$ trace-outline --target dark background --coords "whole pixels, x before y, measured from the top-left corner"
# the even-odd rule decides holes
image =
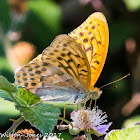
[[[97,102],[98,107],[108,114],[108,120],[114,122],[110,129],[117,129],[130,126],[131,123],[137,122],[140,118],[139,114],[140,112],[139,108],[140,96],[138,96],[137,100],[131,103],[130,101],[134,95],[139,94],[140,82],[140,47],[140,35],[139,37],[140,29],[140,1],[136,0],[73,0],[1,0],[0,3],[0,74],[6,77],[10,82],[14,82],[14,74],[20,64],[20,66],[27,63],[27,59],[33,58],[40,53],[52,42],[56,35],[63,34],[67,34],[78,26],[92,13],[98,11],[102,12],[106,17],[108,22],[110,39],[109,40],[109,49],[107,58],[102,72],[95,86],[100,87],[107,83],[114,81],[129,73],[131,74],[129,77],[109,86],[103,88],[103,94]],[[0,98],[0,131],[4,133],[12,124],[9,120],[11,118],[16,118],[20,115],[14,108],[13,104]],[[27,56],[23,55],[22,46],[15,47],[15,44],[21,41],[25,41],[32,44],[31,51]],[[29,123],[25,122],[18,129],[31,127]],[[19,54],[20,58],[14,56],[15,52]],[[131,105],[125,108],[125,106],[129,102]],[[101,139],[96,137],[94,138]]]

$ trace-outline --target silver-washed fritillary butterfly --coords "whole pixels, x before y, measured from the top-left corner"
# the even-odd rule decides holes
[[[49,47],[45,49],[42,53],[29,63],[20,69],[15,76],[17,84],[21,86],[42,98],[42,100],[48,101],[61,102],[65,102],[78,103],[90,98],[95,98],[94,96],[99,90],[98,88],[94,88],[94,84],[95,84],[103,68],[107,54],[109,38],[108,27],[106,19],[102,13],[96,12],[89,16],[87,20],[81,25],[76,29],[67,35],[63,34],[56,37]]]

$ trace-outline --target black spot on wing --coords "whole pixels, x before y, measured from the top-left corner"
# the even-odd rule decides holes
[[[86,52],[91,50],[91,48],[90,46],[87,50],[86,48]]]
[[[26,81],[27,81],[27,78],[24,78],[23,76],[23,80]]]
[[[62,58],[61,57],[57,57],[58,60],[62,60]]]
[[[25,83],[24,86],[27,87],[28,85],[28,83]]]
[[[68,63],[73,62],[73,61],[74,60],[70,59],[66,62]]]
[[[88,41],[88,39],[86,38],[82,41],[85,43],[89,42]]]
[[[25,73],[21,74],[24,76],[27,76],[27,74]],[[18,76],[17,75],[17,77],[18,77]]]
[[[80,71],[86,72],[87,72],[87,71],[83,69]]]
[[[79,75],[81,75],[85,77],[89,76],[87,75],[82,74],[84,73],[79,73]]]
[[[42,72],[38,70],[34,73],[39,74]]]
[[[96,60],[97,61],[95,61],[92,63],[97,63],[99,66],[100,62]]]
[[[39,68],[41,66],[37,65],[36,64],[35,68]]]
[[[98,70],[93,66],[90,67],[95,68],[93,69]]]
[[[34,74],[32,73],[30,73],[30,76],[34,76]]]
[[[32,68],[29,68],[28,71],[32,71]]]
[[[31,83],[32,86],[36,86],[36,83]]]
[[[44,61],[43,66],[48,66],[50,64],[46,62],[45,63]]]

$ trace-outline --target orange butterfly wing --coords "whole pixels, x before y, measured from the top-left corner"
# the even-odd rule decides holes
[[[69,35],[77,41],[84,51],[88,59],[90,65],[91,71],[91,81],[90,88],[92,88],[95,84],[99,77],[104,65],[106,58],[108,50],[109,39],[109,35],[108,26],[105,16],[101,13],[99,12],[95,12],[87,18],[87,20],[77,28],[70,33]]]

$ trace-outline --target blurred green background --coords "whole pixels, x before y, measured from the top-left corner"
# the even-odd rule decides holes
[[[140,112],[139,108],[140,100],[140,38],[139,34],[140,30],[140,0],[102,0],[0,0],[0,10],[1,8],[0,17],[0,74],[6,77],[10,82],[14,82],[14,74],[18,69],[21,66],[27,63],[27,61],[39,54],[52,42],[56,35],[63,34],[67,34],[78,26],[92,13],[98,11],[102,12],[106,17],[108,22],[110,38],[108,55],[102,72],[96,84],[97,88],[105,84],[111,82],[120,78],[130,72],[131,76],[103,89],[103,93],[101,97],[97,102],[98,107],[107,113],[109,121],[114,122],[110,130],[128,126],[126,122],[130,121],[135,122],[140,119]],[[4,100],[0,98],[0,132],[5,132],[12,124],[9,119],[17,118],[20,114],[15,109],[13,103]],[[30,124],[24,121],[24,125],[21,125],[20,128],[30,128]],[[16,44],[22,41],[22,44]],[[93,139],[100,139],[96,137]],[[25,47],[25,53],[23,52]]]

